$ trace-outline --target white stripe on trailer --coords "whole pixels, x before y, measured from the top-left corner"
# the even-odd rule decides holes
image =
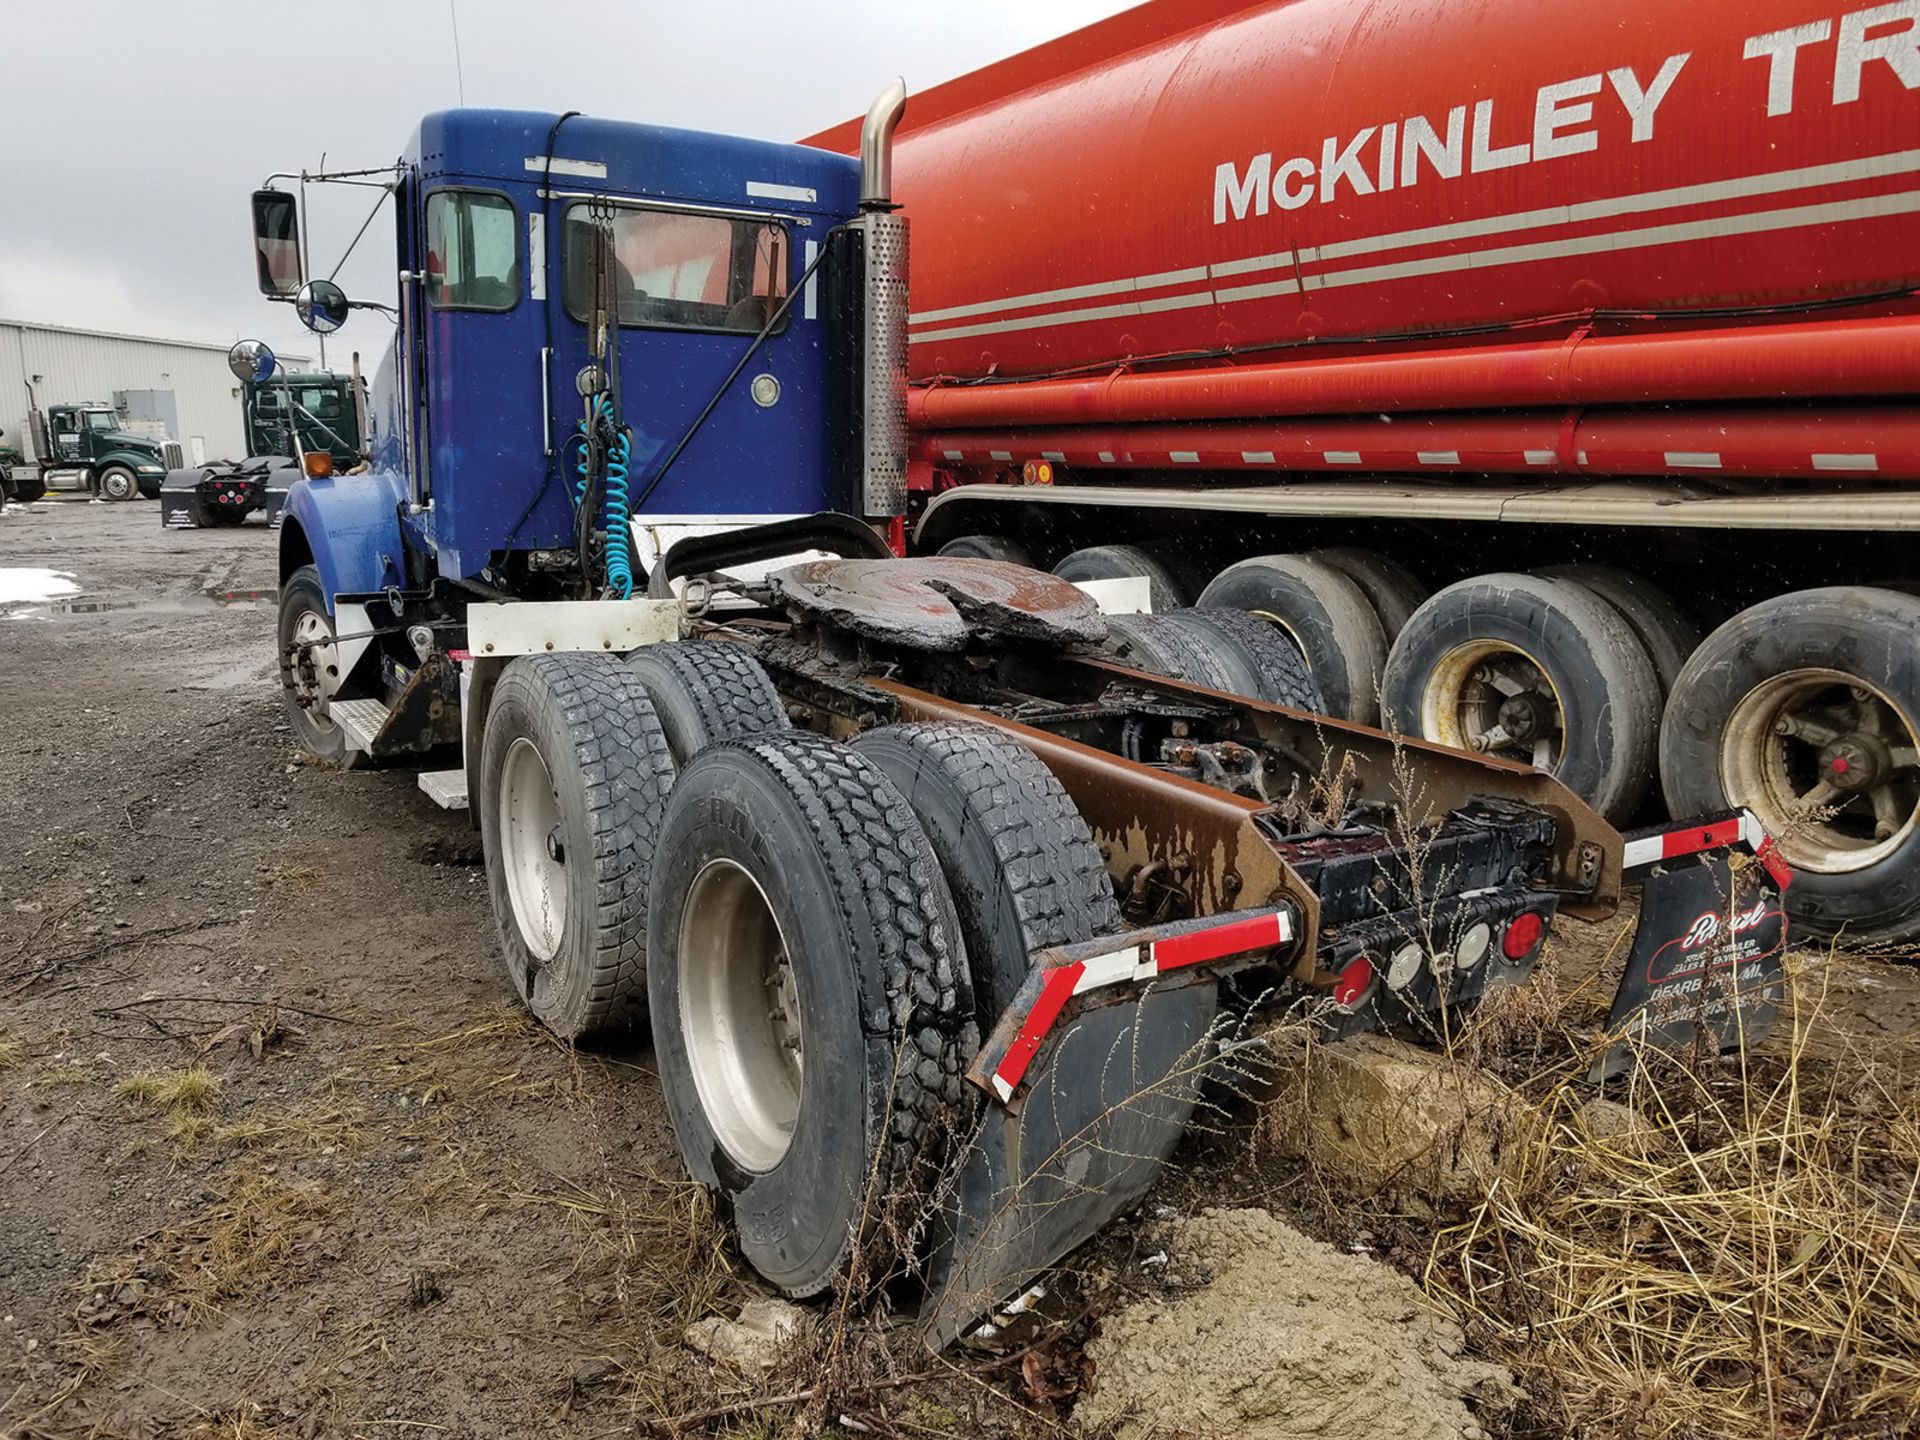
[[[1523,452],[1525,463],[1531,466],[1545,466],[1553,464],[1556,458],[1555,452],[1550,450],[1527,450]]]
[[[962,461],[964,457],[962,450],[952,449],[943,451],[944,458],[953,461]]]
[[[1195,451],[1169,451],[1169,462],[1180,464],[1199,464],[1199,454]]]
[[[1688,469],[1722,469],[1722,458],[1720,452],[1698,452],[1668,451],[1664,453],[1664,461],[1669,467]]]
[[[1877,453],[1814,453],[1811,458],[1813,468],[1818,471],[1866,472],[1876,472],[1878,468]]]
[[[1424,465],[1449,466],[1457,466],[1461,464],[1461,458],[1458,451],[1420,451],[1415,453],[1419,462]]]
[[[1920,149],[1909,149],[1856,159],[1729,178],[1367,236],[1292,251],[1286,250],[1135,277],[1032,292],[912,314],[909,323],[917,325],[1097,296],[1276,269],[1286,269],[1367,254],[1520,231],[1581,224],[1614,217],[1784,193],[1920,172]],[[1297,286],[1272,293],[1293,293]]]
[[[1241,451],[1242,463],[1270,465],[1276,463],[1275,451]]]
[[[1057,463],[1065,463],[1066,457],[1064,452],[1045,450],[1041,452],[1041,459]]]
[[[1330,465],[1358,465],[1362,463],[1362,458],[1360,452],[1348,451],[1323,451],[1323,461]]]
[[[1010,462],[1012,457],[1010,452],[1002,450],[990,450],[989,454],[989,458],[996,461],[1006,462]]]

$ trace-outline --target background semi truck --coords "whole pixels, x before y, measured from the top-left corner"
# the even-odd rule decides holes
[[[168,470],[159,489],[162,527],[172,529],[239,525],[258,510],[276,524],[292,483],[305,470],[328,473],[350,470],[364,461],[364,390],[354,375],[324,371],[278,372],[262,380],[240,363],[234,370],[242,386],[243,428],[248,452],[243,460],[219,460]]]
[[[129,430],[114,406],[97,402],[50,404],[30,411],[35,459],[31,475],[23,461],[15,457],[5,468],[13,499],[35,501],[50,491],[92,491],[115,502],[157,495],[171,455],[177,462],[179,446]]]
[[[1791,900],[1800,921],[1858,941],[1913,941],[1920,927],[1920,476],[1920,4],[1765,0],[1743,5],[1323,0],[1160,0],[918,95],[899,137],[896,192],[917,240],[910,340],[916,543],[923,549],[1032,561],[1067,576],[1149,574],[1159,604],[1227,604],[1261,612],[1295,642],[1340,713],[1551,770],[1616,821],[1730,805],[1755,808],[1804,874]],[[809,142],[845,151],[855,132],[843,125]]]
[[[1786,868],[1750,814],[1700,815],[1675,832],[1626,837],[1549,775],[1331,719],[1306,665],[1267,625],[1234,609],[1136,614],[1148,585],[1108,581],[1104,605],[1063,579],[991,558],[891,554],[906,499],[906,228],[889,195],[890,137],[906,99],[896,83],[863,122],[860,157],[579,116],[462,109],[431,115],[383,177],[396,207],[397,327],[376,376],[368,463],[292,484],[281,534],[277,658],[294,736],[324,761],[419,763],[422,790],[477,820],[507,976],[534,1015],[566,1040],[646,1026],[683,1161],[731,1218],[746,1260],[785,1294],[818,1294],[881,1251],[925,1282],[925,1334],[940,1344],[1140,1197],[1183,1133],[1231,1018],[1268,1003],[1305,1006],[1331,1037],[1390,1027],[1439,1034],[1487,994],[1525,979],[1559,918],[1601,919],[1643,878],[1633,977],[1687,946],[1683,983],[1714,992],[1716,1035],[1760,1031],[1779,996]],[[335,329],[355,305],[302,274],[296,197],[267,189],[252,204],[262,289]],[[271,356],[251,341],[235,348],[236,373],[271,374]]]

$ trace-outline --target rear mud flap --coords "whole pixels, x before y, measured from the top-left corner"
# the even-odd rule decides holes
[[[1784,993],[1783,959],[1789,935],[1779,883],[1786,873],[1750,857],[1719,849],[1657,866],[1644,880],[1638,931],[1607,1025],[1615,1040],[1590,1077],[1603,1079],[1628,1071],[1641,1047],[1711,1055],[1752,1046],[1767,1036],[1776,1018]]]
[[[929,1295],[920,1317],[921,1334],[931,1348],[941,1349],[1045,1269],[1141,1200],[1188,1126],[1213,1051],[1211,1034],[1218,1008],[1216,985],[1202,984],[1149,992],[1137,999],[1087,1010],[1065,1028],[1016,1106],[986,1104],[982,1123],[944,1198],[945,1235],[929,1262]]]

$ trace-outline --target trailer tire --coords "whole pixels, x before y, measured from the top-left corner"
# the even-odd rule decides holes
[[[1537,574],[1582,585],[1618,611],[1646,649],[1660,680],[1662,700],[1670,694],[1686,661],[1703,640],[1702,631],[1665,590],[1635,572],[1602,565],[1572,564],[1544,567]]]
[[[1431,590],[1402,564],[1386,555],[1360,547],[1323,547],[1308,553],[1308,557],[1330,566],[1351,578],[1372,605],[1381,623],[1386,643],[1390,647],[1413,614],[1431,595]]]
[[[277,646],[284,710],[291,730],[301,748],[314,757],[344,769],[358,768],[367,759],[362,751],[347,749],[345,733],[322,710],[316,722],[316,712],[322,703],[314,693],[321,683],[317,670],[333,663],[331,639],[337,632],[327,604],[317,568],[310,564],[296,568],[280,586],[278,598]],[[309,668],[304,671],[289,652],[295,644],[312,644],[305,652]],[[302,694],[313,698],[310,704],[300,704]]]
[[[1619,613],[1589,591],[1564,581],[1505,573],[1475,577],[1442,590],[1421,606],[1393,644],[1382,683],[1382,707],[1389,729],[1464,749],[1480,748],[1552,771],[1565,784],[1616,825],[1630,820],[1643,798],[1654,763],[1659,719],[1659,681],[1646,651]],[[1472,744],[1476,735],[1493,741],[1483,746]]]
[[[118,464],[105,467],[99,472],[96,483],[100,494],[105,498],[118,502],[130,501],[141,497],[138,478],[130,468]]]
[[[648,879],[674,765],[658,719],[642,684],[613,656],[559,652],[521,657],[506,666],[492,692],[481,749],[477,806],[494,915],[510,978],[530,1012],[561,1039],[571,1042],[617,1033],[645,1020]]]
[[[789,718],[767,674],[754,657],[738,645],[696,641],[653,644],[628,656],[627,665],[649,696],[660,721],[675,768],[682,770],[701,749],[721,739],[741,739],[790,728]]]
[[[1373,724],[1378,715],[1378,688],[1387,653],[1387,638],[1379,614],[1361,586],[1339,567],[1308,555],[1267,555],[1241,561],[1218,574],[1200,595],[1199,606],[1247,611],[1275,628],[1304,659],[1325,702],[1325,713],[1364,724]]]
[[[1173,612],[1167,618],[1183,626],[1217,668],[1229,674],[1228,691],[1253,699],[1319,714],[1330,714],[1319,683],[1298,651],[1272,624],[1237,608],[1194,608]]]
[[[1109,643],[1121,663],[1135,669],[1211,689],[1231,691],[1234,681],[1229,669],[1221,664],[1204,639],[1169,614],[1125,614],[1105,616]]]
[[[1784,901],[1791,920],[1813,933],[1869,944],[1910,942],[1920,935],[1920,660],[1920,598],[1885,589],[1845,585],[1782,595],[1752,606],[1713,631],[1688,660],[1669,700],[1661,732],[1660,767],[1665,796],[1675,816],[1739,807],[1752,809],[1796,873]],[[1881,786],[1854,779],[1829,800],[1808,799],[1835,776],[1885,775]],[[1808,733],[1810,721],[1834,734]]]
[[[931,846],[907,802],[873,762],[849,747],[799,732],[712,745],[687,765],[666,807],[652,885],[653,942],[648,977],[656,1060],[679,1149],[690,1173],[730,1210],[743,1255],[766,1280],[790,1297],[810,1296],[834,1283],[874,1219],[868,1198],[891,1197],[941,1138],[943,1117],[964,1100],[962,1073],[979,1043],[954,905]]]
[[[1023,545],[999,534],[977,534],[956,538],[941,546],[937,553],[941,556],[950,557],[993,560],[1017,565],[1027,568],[1036,568],[1031,552]]]
[[[1074,582],[1134,577],[1145,577],[1149,582],[1150,603],[1154,613],[1161,614],[1188,604],[1188,592],[1172,569],[1141,547],[1123,544],[1093,546],[1070,552],[1051,569],[1055,576]]]
[[[953,897],[970,966],[981,1030],[985,1034],[1017,996],[1035,949],[1085,940],[1119,928],[1120,916],[1112,885],[1091,832],[1056,777],[1025,746],[984,726],[923,722],[869,730],[853,746],[878,766],[906,798],[927,834]]]
[[[16,471],[12,482],[13,498],[17,503],[33,503],[43,499],[47,492],[46,484],[42,476],[23,477]]]

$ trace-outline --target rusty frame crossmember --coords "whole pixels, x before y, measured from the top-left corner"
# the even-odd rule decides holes
[[[1323,985],[1333,980],[1314,969],[1320,907],[1314,892],[1276,853],[1257,819],[1271,808],[1266,805],[890,679],[864,679],[862,685],[893,697],[903,720],[954,722],[995,728],[1032,751],[1060,782],[1093,832],[1111,874],[1118,879],[1156,861],[1184,879],[1194,914],[1205,916],[1253,906],[1290,906],[1300,919],[1293,952],[1298,978]],[[1618,831],[1552,777],[1509,762],[1476,756],[1368,727],[1214,691],[1093,658],[1062,656],[1057,663],[1096,671],[1132,689],[1231,710],[1239,719],[1238,739],[1299,757],[1316,775],[1337,776],[1356,794],[1397,806],[1408,824],[1424,825],[1475,799],[1506,800],[1534,807],[1553,817],[1556,834],[1549,883],[1563,893],[1560,910],[1584,919],[1604,918],[1618,906],[1624,843]]]

